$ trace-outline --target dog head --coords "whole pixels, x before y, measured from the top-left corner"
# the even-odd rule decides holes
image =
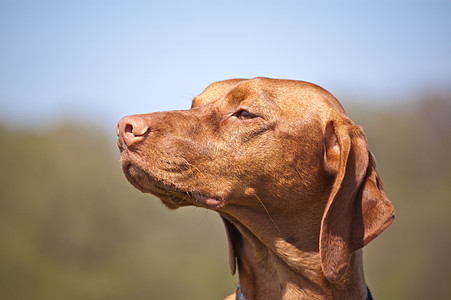
[[[275,240],[287,241],[301,251],[315,251],[319,254],[324,276],[331,281],[339,280],[348,267],[351,254],[365,245],[384,230],[393,220],[393,208],[383,192],[381,181],[376,171],[374,158],[368,149],[364,134],[360,127],[353,124],[338,101],[324,89],[306,82],[260,78],[249,79],[235,79],[213,83],[201,94],[194,99],[190,110],[152,113],[125,117],[119,121],[117,128],[122,168],[128,180],[139,190],[156,195],[169,208],[191,205],[217,210],[226,221],[231,247],[231,266],[234,271],[236,251],[242,234],[249,238],[258,240],[269,247],[275,247]],[[306,232],[313,233],[314,237],[305,241]]]

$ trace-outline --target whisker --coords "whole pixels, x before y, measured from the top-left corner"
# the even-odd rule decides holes
[[[173,198],[167,190],[164,190],[164,192],[169,199],[173,204],[175,204],[173,200]]]
[[[180,205],[184,201],[183,199],[179,199],[170,194],[168,190],[165,190],[165,192],[167,196],[171,201],[172,203],[176,205]]]
[[[203,173],[194,165],[190,163],[187,159],[182,157],[188,166],[192,167],[193,168],[199,172],[199,173],[203,175]]]
[[[276,224],[275,221],[264,204],[262,201],[258,196],[258,195],[254,193],[255,196],[258,200],[266,212],[270,219],[273,224],[280,234],[281,234],[281,230],[279,228]]]
[[[302,176],[300,172],[297,167],[296,165],[295,168],[300,177],[302,178]]]

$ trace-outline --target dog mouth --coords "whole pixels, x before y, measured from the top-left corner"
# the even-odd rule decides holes
[[[126,162],[123,166],[123,172],[130,183],[143,193],[149,193],[154,195],[160,199],[168,208],[173,209],[180,207],[193,205],[211,209],[219,209],[224,206],[224,202],[222,198],[208,195],[205,193],[197,191],[193,188],[185,188],[179,187],[172,183],[152,176],[142,168],[130,162]]]

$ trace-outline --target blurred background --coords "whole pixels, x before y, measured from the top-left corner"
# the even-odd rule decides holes
[[[115,133],[116,122],[124,115],[164,110],[188,109],[192,98],[212,82],[229,78],[262,76],[310,81],[325,87],[342,102],[351,118],[365,130],[388,196],[395,206],[397,219],[387,231],[364,249],[366,280],[376,299],[451,299],[451,133],[451,1],[445,1],[235,1],[125,1],[114,0],[46,1],[0,0],[0,299],[221,299],[233,291],[238,279],[229,273],[225,231],[215,213],[199,209],[185,208],[170,212],[151,196],[142,194],[128,184],[120,169]]]

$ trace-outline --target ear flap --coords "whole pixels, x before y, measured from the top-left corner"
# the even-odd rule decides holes
[[[382,190],[382,183],[375,168],[375,161],[373,155],[369,152],[364,134],[360,127],[351,123],[339,124],[330,121],[326,128],[324,146],[324,167],[327,172],[336,177],[328,200],[321,224],[320,241],[320,253],[323,272],[326,278],[332,282],[338,281],[348,268],[351,254],[364,246],[386,229],[394,220],[394,209]]]
[[[229,255],[229,265],[233,276],[235,274],[236,270],[236,260],[238,256],[237,247],[241,246],[241,235],[234,225],[229,221],[223,217],[221,215],[221,219],[222,219],[225,226],[228,241]]]

